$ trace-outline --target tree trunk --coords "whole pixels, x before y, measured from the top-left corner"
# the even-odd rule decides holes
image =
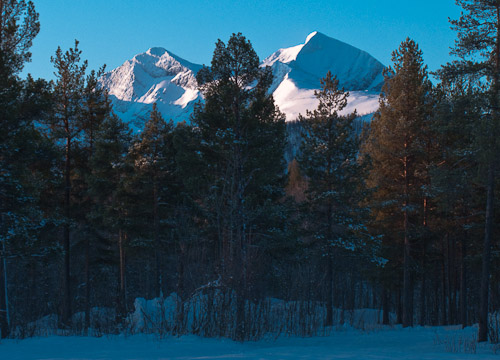
[[[5,238],[2,242],[2,250],[0,253],[0,261],[0,338],[4,339],[8,337],[10,333],[9,320],[8,301],[7,276],[6,261],[6,257]]]
[[[68,136],[66,140],[65,174],[65,195],[64,199],[65,218],[63,240],[64,259],[63,272],[63,300],[61,321],[63,325],[69,325],[71,314],[71,294],[70,271],[70,214],[71,216],[70,207],[71,183],[71,140]],[[69,134],[69,129],[66,130]]]
[[[466,265],[465,258],[466,260],[467,243],[466,245],[467,237],[467,232],[464,232],[464,237],[462,240],[461,262],[460,279],[460,318],[462,324],[462,328],[467,327],[467,296],[466,270]]]
[[[403,316],[402,323],[403,327],[412,326],[412,311],[411,307],[412,301],[411,297],[412,293],[411,288],[410,254],[409,224],[409,215],[408,211],[409,203],[409,188],[408,159],[405,155],[404,162],[404,178],[405,182],[404,191],[404,250],[403,290]],[[407,148],[407,144],[405,142],[405,148]]]
[[[439,280],[436,275],[436,277],[433,281],[434,287],[433,311],[432,318],[432,325],[434,326],[438,326],[439,324],[439,288],[440,288],[439,284]],[[439,272],[436,265],[433,273],[438,274]]]
[[[327,243],[327,273],[326,279],[327,283],[326,286],[327,298],[326,305],[327,309],[325,322],[325,326],[333,326],[333,261],[332,257],[333,250],[332,245]],[[328,229],[327,240],[333,241],[333,204],[331,199],[332,198],[328,199],[327,219]],[[332,167],[332,162],[330,157],[328,157],[327,164],[327,170],[330,175],[333,171]],[[331,141],[331,119],[329,119],[328,134],[329,143]],[[333,185],[329,179],[328,186],[328,190],[330,194],[333,190]],[[344,309],[344,306],[341,308]]]
[[[120,278],[119,285],[120,283],[119,296],[119,312],[121,316],[125,315],[127,310],[126,295],[125,272],[125,258],[124,241],[126,236],[122,230],[119,230],[118,238],[119,254],[119,274]]]
[[[84,329],[86,334],[88,334],[88,330],[90,326],[90,237],[88,233],[85,242],[85,320]]]
[[[333,326],[333,264],[332,255],[328,253],[327,259],[326,290],[327,294],[326,309],[326,313],[325,326]]]
[[[383,325],[388,325],[390,324],[389,315],[389,299],[387,289],[384,287],[383,286],[382,301],[383,315],[383,319],[382,321]]]
[[[154,249],[155,261],[155,283],[154,292],[156,297],[160,296],[162,292],[161,265],[160,262],[160,249],[159,230],[159,205],[158,182],[155,175],[153,187],[153,219],[154,243],[155,251]]]
[[[420,320],[419,322],[421,326],[427,325],[426,324],[427,313],[426,304],[426,274],[424,269],[422,272],[420,300]],[[426,261],[422,260],[422,267],[424,267],[425,262]],[[425,250],[423,255],[425,256]]]
[[[178,261],[177,266],[177,294],[180,299],[177,303],[177,308],[176,331],[178,335],[182,334],[184,331],[184,302],[186,299],[185,292],[184,277],[184,273],[185,265],[184,267],[185,255],[185,248],[182,243],[179,243],[179,252],[177,257]],[[178,240],[180,242],[183,240]]]
[[[84,324],[85,333],[88,334],[88,330],[90,326],[90,313],[91,309],[90,302],[91,291],[90,276],[90,234],[87,234],[85,242],[85,326]],[[92,159],[93,153],[93,145],[94,140],[93,127],[94,122],[93,117],[90,120],[89,153],[89,160]],[[89,203],[93,203],[91,198],[89,195]]]
[[[447,283],[448,305],[448,321],[449,325],[454,324],[453,309],[453,288],[452,284],[453,272],[453,257],[451,247],[452,243],[449,236],[447,238],[447,256],[448,260],[447,265]]]
[[[444,244],[444,240],[443,238],[442,247],[442,251],[441,272],[441,307],[442,311],[441,313],[442,317],[441,321],[441,325],[447,325],[448,323],[447,317],[446,294],[446,276],[445,257]],[[446,233],[446,237],[448,236]]]
[[[421,281],[420,304],[420,320],[419,322],[421,326],[425,325],[426,321],[427,314],[426,303],[426,238],[428,233],[427,228],[428,204],[427,196],[426,198],[425,196],[423,204],[424,216],[423,220],[424,234],[422,240],[422,249],[421,272]]]
[[[484,342],[488,340],[488,309],[489,285],[490,269],[491,247],[491,240],[493,228],[494,204],[494,190],[495,185],[494,176],[494,164],[492,159],[490,162],[488,169],[487,194],[486,214],[485,225],[485,232],[483,248],[481,284],[480,293],[479,329],[478,334],[478,342]]]
[[[241,290],[236,293],[236,324],[235,339],[238,341],[245,341],[245,299],[244,295]]]
[[[396,322],[398,324],[402,324],[402,306],[401,295],[401,291],[400,284],[396,295],[397,297],[397,309],[396,313],[397,317]]]

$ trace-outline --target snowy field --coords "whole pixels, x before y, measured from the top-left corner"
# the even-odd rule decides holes
[[[481,344],[475,347],[474,336],[478,329],[472,328],[461,330],[456,327],[443,327],[403,329],[398,328],[382,328],[365,331],[350,329],[337,329],[327,336],[309,338],[281,337],[277,340],[269,339],[256,342],[239,343],[224,339],[209,339],[193,336],[158,338],[151,335],[116,336],[96,338],[92,337],[45,337],[22,340],[8,340],[0,342],[0,360],[56,359],[139,359],[143,360],[150,359],[374,359],[378,360],[391,359],[500,359],[500,349],[495,355],[495,348],[491,345]]]

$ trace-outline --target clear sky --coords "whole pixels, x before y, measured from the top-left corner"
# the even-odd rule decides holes
[[[204,0],[34,0],[35,6],[40,15],[41,30],[32,47],[33,61],[26,65],[24,74],[30,72],[34,77],[53,78],[53,68],[49,60],[59,45],[64,51],[73,45],[75,39],[79,39],[84,59],[88,59],[90,68],[95,69],[105,63],[109,71],[135,55],[155,46],[163,47],[186,60],[200,64],[209,64],[217,38],[226,41],[233,32],[242,32],[252,43],[260,58],[264,58],[280,48],[302,44],[309,33],[318,31],[366,51],[386,65],[390,64],[391,53],[408,36],[417,41],[424,52],[424,58],[431,71],[450,60],[448,53],[455,40],[455,33],[449,29],[448,17],[457,18],[461,12],[454,0],[289,0]]]

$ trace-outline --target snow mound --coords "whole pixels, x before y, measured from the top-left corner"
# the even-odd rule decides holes
[[[153,333],[161,336],[170,335],[179,335],[192,333],[209,337],[220,336],[232,338],[236,330],[236,294],[231,291],[223,291],[218,285],[208,284],[200,289],[184,300],[174,293],[167,297],[161,297],[148,300],[141,298],[137,298],[134,304],[135,310],[129,316],[127,322],[130,333],[135,334],[144,333],[148,334]],[[367,331],[375,331],[382,327],[382,311],[377,309],[333,310],[333,327],[324,327],[324,321],[326,314],[325,303],[310,301],[288,301],[272,298],[268,298],[258,302],[246,301],[245,308],[247,327],[251,329],[252,335],[248,337],[254,340],[282,335],[314,336],[328,333],[334,330],[347,330],[352,328]],[[390,314],[390,322],[394,323],[396,314]]]
[[[148,300],[141,298],[136,298],[134,304],[134,312],[129,317],[129,327],[132,333],[149,333],[154,332],[165,327],[168,323],[173,324],[175,321],[176,306],[180,300],[174,292],[168,297],[164,299],[161,297]]]

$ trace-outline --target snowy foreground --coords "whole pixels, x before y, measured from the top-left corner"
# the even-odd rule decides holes
[[[482,344],[476,346],[473,340],[477,329],[473,328],[462,330],[456,327],[438,327],[403,329],[397,327],[376,329],[365,331],[350,329],[337,329],[327,336],[309,338],[283,337],[255,342],[239,343],[224,339],[209,339],[193,336],[158,338],[151,335],[116,336],[96,338],[92,337],[60,337],[32,338],[24,340],[7,340],[0,343],[0,360],[58,359],[216,359],[407,359],[500,359],[500,348],[495,355],[495,349],[492,345]]]

